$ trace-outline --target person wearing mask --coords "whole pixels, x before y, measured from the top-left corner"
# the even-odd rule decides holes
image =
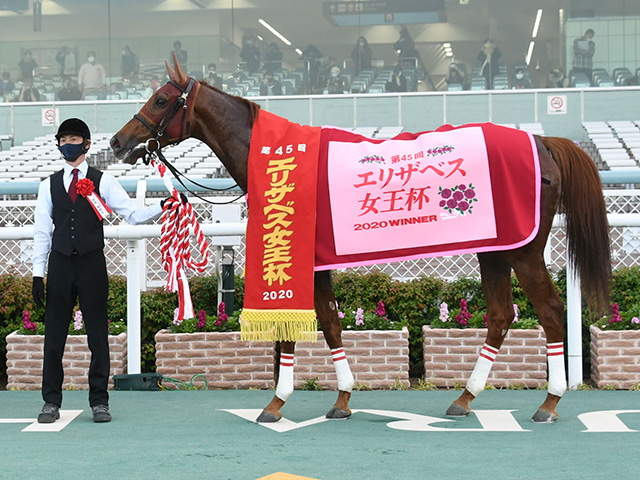
[[[448,73],[446,79],[448,85],[455,84],[463,85],[463,89],[466,84],[466,74],[462,67],[459,66],[455,63],[451,63],[449,67]]]
[[[62,87],[59,91],[57,96],[58,100],[65,101],[72,101],[81,100],[82,94],[80,90],[70,78],[67,78],[64,82]]]
[[[282,90],[280,82],[277,80],[272,72],[266,72],[262,83],[260,87],[260,96],[267,96],[282,95]]]
[[[390,75],[389,79],[385,85],[385,92],[407,92],[407,82],[406,78],[402,73],[402,68],[398,63],[394,68]]]
[[[89,370],[89,400],[94,422],[111,422],[108,388],[110,368],[107,307],[108,299],[108,279],[104,252],[103,220],[98,211],[106,212],[104,206],[121,215],[131,224],[143,223],[160,217],[163,201],[144,207],[131,198],[112,175],[89,166],[86,157],[91,145],[91,136],[88,126],[79,118],[69,118],[61,123],[56,134],[57,146],[66,163],[63,168],[40,183],[35,210],[33,260],[33,277],[32,296],[36,305],[45,307],[45,332],[42,383],[42,396],[45,403],[37,419],[38,423],[53,423],[60,418],[64,374],[62,359],[73,310],[78,299],[87,333],[91,359]],[[45,270],[47,277],[45,293]]]
[[[20,69],[20,75],[19,80],[28,83],[32,83],[33,79],[34,71],[38,66],[33,57],[31,50],[24,50],[22,58],[18,65]]]
[[[330,77],[327,82],[326,89],[327,94],[339,94],[348,93],[349,90],[349,86],[345,80],[341,76],[341,70],[337,65],[331,68]]]
[[[399,38],[395,43],[393,47],[398,57],[398,62],[404,67],[418,67],[423,66],[421,57],[415,46],[415,43],[406,27],[402,27]]]
[[[125,45],[122,50],[121,59],[121,71],[123,79],[127,79],[133,81],[137,81],[138,76],[140,67],[139,57],[134,53],[133,53],[128,45]]]
[[[520,89],[531,88],[529,79],[526,74],[524,68],[519,67],[514,71],[513,88],[516,89]]]
[[[372,69],[372,52],[370,47],[365,37],[360,35],[357,40],[355,45],[351,53],[351,57],[354,64],[354,72],[356,76],[363,70]]]
[[[246,70],[251,74],[257,71],[260,66],[260,51],[256,44],[255,36],[246,34],[243,37],[243,45],[240,54],[240,58],[241,58]]]
[[[594,29],[587,29],[584,35],[574,40],[573,45],[573,50],[574,54],[573,61],[573,73],[584,73],[590,81],[592,81],[593,61],[593,56],[595,52],[595,42],[593,41],[594,33]]]
[[[207,69],[207,76],[205,80],[208,84],[221,90],[223,89],[223,83],[222,78],[217,73],[217,67],[215,63],[209,63]]]
[[[87,55],[87,62],[81,66],[78,75],[78,86],[82,92],[84,98],[88,95],[97,94],[99,100],[106,98],[106,73],[104,67],[100,64],[96,62],[96,57],[95,52],[91,51]]]
[[[175,40],[173,44],[174,50],[171,51],[169,55],[169,60],[170,64],[173,64],[173,54],[175,54],[178,62],[186,71],[187,69],[188,56],[188,52],[182,49],[182,45],[179,40]],[[175,64],[173,68],[176,68]]]

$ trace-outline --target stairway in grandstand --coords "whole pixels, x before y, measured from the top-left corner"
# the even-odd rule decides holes
[[[640,171],[640,121],[594,121],[582,123],[587,141],[582,144],[583,148],[587,151],[601,170],[622,171]]]

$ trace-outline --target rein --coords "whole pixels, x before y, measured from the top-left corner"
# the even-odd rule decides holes
[[[237,183],[229,187],[219,189],[205,186],[191,179],[174,167],[164,156],[161,151],[160,140],[165,135],[167,128],[171,125],[179,111],[182,110],[182,117],[180,121],[179,137],[167,138],[168,144],[177,144],[186,138],[190,136],[191,118],[187,118],[190,96],[198,82],[190,76],[189,81],[185,89],[172,79],[168,83],[177,89],[180,93],[173,104],[162,117],[156,126],[140,112],[134,115],[135,119],[142,123],[150,132],[153,138],[149,138],[145,143],[146,154],[143,159],[145,165],[149,165],[155,157],[166,166],[186,191],[207,203],[214,205],[220,205],[233,203],[244,195],[244,192],[229,201],[215,202],[207,199],[187,187],[180,177],[183,177],[193,184],[206,191],[228,191],[237,187]],[[200,88],[196,88],[195,96],[191,96],[194,103]],[[151,145],[155,141],[155,148]]]

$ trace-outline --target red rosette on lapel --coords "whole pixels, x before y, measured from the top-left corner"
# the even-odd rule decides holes
[[[107,214],[112,212],[110,208],[106,204],[99,195],[95,193],[95,186],[91,179],[86,178],[78,180],[76,188],[78,195],[86,197],[98,217],[101,221]]]

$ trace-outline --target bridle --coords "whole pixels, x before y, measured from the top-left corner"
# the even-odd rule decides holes
[[[208,203],[216,205],[233,203],[244,195],[244,193],[230,201],[220,202],[213,202],[204,198],[187,187],[180,177],[184,177],[188,181],[204,190],[213,191],[228,191],[237,187],[237,183],[229,187],[219,189],[205,186],[195,181],[176,169],[171,163],[167,161],[161,150],[160,140],[164,136],[168,145],[177,144],[190,136],[191,130],[191,121],[197,97],[201,87],[200,83],[190,76],[189,81],[185,89],[172,79],[166,83],[177,89],[180,93],[157,123],[153,126],[153,121],[145,112],[145,107],[134,115],[134,119],[138,120],[150,131],[152,138],[147,139],[144,146],[147,153],[143,158],[145,165],[149,165],[155,157],[167,167],[182,186],[190,193]],[[173,123],[179,117],[179,130],[172,136],[166,137],[174,132]],[[181,117],[178,113],[182,112]]]

